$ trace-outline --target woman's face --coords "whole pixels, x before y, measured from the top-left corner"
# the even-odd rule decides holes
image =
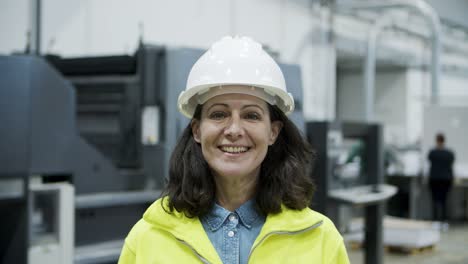
[[[274,143],[281,129],[282,125],[280,121],[271,122],[267,103],[261,99],[250,95],[242,94],[224,94],[212,98],[205,103],[202,108],[201,120],[192,120],[192,130],[195,141],[201,144],[202,152],[205,159],[209,165],[215,176],[228,177],[256,177],[259,175],[261,164],[267,154],[268,146]]]

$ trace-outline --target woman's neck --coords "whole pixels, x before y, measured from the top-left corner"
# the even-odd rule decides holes
[[[247,176],[247,177],[232,178],[220,177],[215,177],[216,186],[217,190],[217,201],[219,205],[228,210],[232,212],[238,208],[253,197],[255,193],[257,182],[258,177]]]

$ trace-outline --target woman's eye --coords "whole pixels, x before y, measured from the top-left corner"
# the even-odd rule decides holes
[[[255,112],[250,112],[245,115],[246,119],[253,120],[261,120],[261,115]]]
[[[219,120],[225,118],[227,116],[225,112],[217,111],[218,112],[214,112],[209,115],[210,119]]]

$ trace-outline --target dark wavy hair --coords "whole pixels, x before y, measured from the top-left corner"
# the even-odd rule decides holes
[[[289,208],[299,210],[309,206],[315,187],[309,174],[310,169],[315,158],[315,153],[296,127],[279,108],[268,104],[271,122],[276,121],[281,121],[283,125],[275,143],[269,147],[266,157],[262,163],[256,193],[256,206],[264,215],[280,213],[282,204]],[[216,200],[216,186],[208,164],[203,156],[200,144],[194,141],[190,123],[183,132],[173,152],[170,160],[169,179],[161,196],[168,200],[168,210],[162,206],[167,211],[172,213],[174,209],[180,212],[184,212],[187,217],[201,216],[208,212]],[[201,104],[196,108],[193,118],[200,121],[202,108]]]

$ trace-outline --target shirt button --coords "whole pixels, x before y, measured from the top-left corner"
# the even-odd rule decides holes
[[[237,219],[235,215],[230,215],[229,217],[229,221],[232,222],[233,222]]]
[[[229,231],[228,234],[229,237],[233,237],[235,235],[234,231]]]

